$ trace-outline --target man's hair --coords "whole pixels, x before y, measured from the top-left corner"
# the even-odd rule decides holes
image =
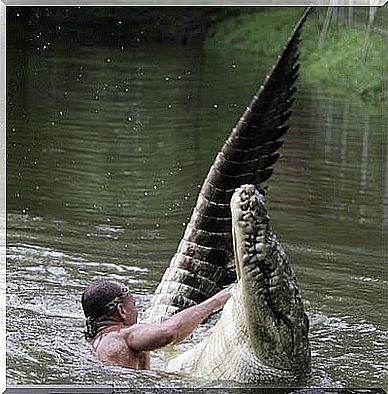
[[[88,286],[82,295],[81,301],[86,320],[86,329],[85,336],[88,338],[94,338],[98,331],[99,326],[103,325],[104,321],[108,321],[119,303],[121,303],[125,297],[129,294],[129,289],[123,284],[117,281],[103,278],[93,282]]]

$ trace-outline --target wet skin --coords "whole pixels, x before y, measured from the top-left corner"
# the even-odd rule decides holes
[[[117,307],[112,313],[112,318],[113,324],[101,329],[91,343],[93,351],[101,361],[128,368],[139,369],[150,369],[150,351],[163,347],[170,344],[175,344],[181,341],[193,332],[198,325],[212,313],[223,307],[231,294],[230,289],[224,289],[207,300],[202,303],[189,308],[182,311],[160,324],[143,324],[137,323],[138,314],[134,298],[130,293]]]

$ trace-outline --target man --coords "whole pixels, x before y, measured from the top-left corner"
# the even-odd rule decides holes
[[[101,279],[90,284],[82,295],[82,304],[86,320],[86,330],[85,335],[91,342],[93,351],[101,361],[125,367],[137,369],[150,369],[150,363],[149,351],[171,344],[175,344],[181,341],[193,332],[196,327],[213,312],[221,308],[232,294],[228,288],[221,291],[202,303],[186,309],[173,316],[161,324],[141,324],[137,323],[138,314],[134,298],[127,287],[121,283],[113,280]]]

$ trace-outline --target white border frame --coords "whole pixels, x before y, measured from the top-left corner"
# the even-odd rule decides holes
[[[210,1],[212,0],[197,0],[194,4],[189,0],[186,4],[185,0],[154,0],[154,2],[147,0],[126,0],[127,4],[120,0],[112,1],[105,3],[105,0],[94,0],[89,4],[85,4],[85,0],[81,3],[76,0],[69,0],[55,4],[49,4],[49,0],[31,0],[27,2],[19,0],[9,0],[5,3],[0,0],[0,75],[1,73],[0,85],[0,184],[2,188],[0,195],[0,307],[0,394],[6,390],[6,79],[6,6],[91,6],[95,5],[112,6],[241,6],[341,6],[384,6],[388,0],[298,0],[298,2],[292,2],[292,0],[246,0],[240,4],[236,4],[236,0]]]
[[[6,296],[6,207],[6,5],[0,0],[0,72],[1,76],[0,83],[0,169],[0,182],[1,186],[0,201],[0,265],[0,337],[0,392],[5,391],[6,387]]]

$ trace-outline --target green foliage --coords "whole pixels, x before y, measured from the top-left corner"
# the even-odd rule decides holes
[[[365,59],[364,45],[366,36],[366,31],[359,28],[338,27],[332,30],[323,47],[314,51],[308,56],[305,66],[305,74],[309,79],[318,80],[331,86],[335,85],[348,91],[358,93],[362,98],[367,100],[374,99],[386,99],[386,95],[388,72],[387,63],[388,65],[388,48],[387,41],[381,36],[373,32],[369,38],[369,48]]]
[[[248,8],[245,13],[227,19],[219,25],[214,26],[210,31],[210,36],[213,42],[222,45],[231,45],[240,49],[253,51],[265,56],[275,56],[279,53],[295,22],[301,14],[302,8],[283,8]]]
[[[312,15],[307,22],[304,29],[302,46],[303,76],[308,80],[320,82],[325,87],[345,89],[350,93],[358,93],[363,99],[372,100],[386,99],[387,81],[388,47],[386,39],[375,33],[371,33],[369,37],[369,48],[365,62],[363,50],[367,33],[366,29],[341,26],[331,26],[322,48],[318,48],[319,29],[317,25],[317,21]],[[244,50],[252,51],[264,57],[273,58],[279,54],[295,23],[303,11],[302,7],[282,8],[248,8],[244,14],[233,16],[214,26],[210,32],[210,41],[218,45],[225,45]]]

